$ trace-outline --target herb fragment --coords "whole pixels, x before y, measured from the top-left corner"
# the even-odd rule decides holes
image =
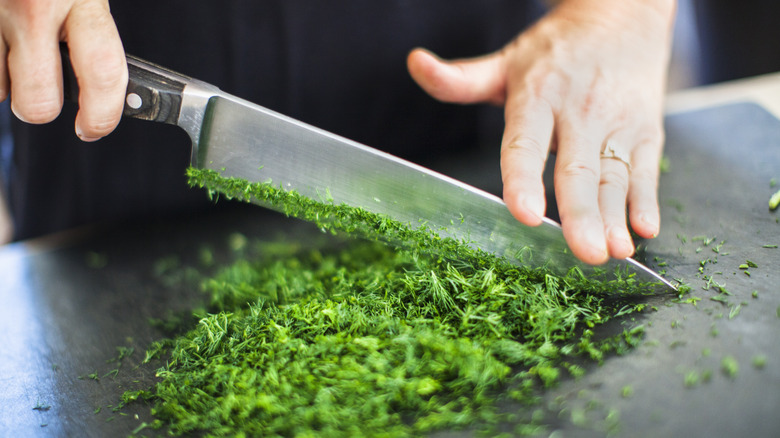
[[[49,411],[52,407],[48,404],[38,401],[34,407],[31,409],[36,410],[42,412]]]
[[[728,317],[729,320],[734,319],[740,312],[742,305],[743,304],[738,304],[736,305],[731,307],[730,310]]]
[[[760,354],[755,356],[752,359],[752,363],[755,368],[759,369],[763,369],[766,365],[767,359],[765,355]]]
[[[698,385],[700,380],[700,374],[695,370],[691,370],[685,374],[684,379],[684,385],[688,388],[692,388]]]
[[[713,323],[711,326],[710,334],[712,337],[716,337],[719,335],[719,331],[715,324]]]
[[[89,268],[96,269],[102,269],[108,265],[108,258],[106,254],[92,251],[85,253],[85,263]]]
[[[669,173],[671,170],[671,161],[668,156],[663,155],[659,163],[659,170],[661,174]]]
[[[144,422],[143,422],[131,432],[131,435],[135,435],[150,426],[148,423]]]
[[[119,362],[126,358],[130,356],[134,353],[134,347],[117,346],[116,349],[118,353],[117,357],[107,360],[106,363]]]
[[[770,211],[774,211],[780,204],[780,191],[775,192],[770,198],[768,203]]]
[[[720,302],[728,305],[729,302],[727,297],[723,295],[718,295],[710,297],[710,300]]]
[[[715,237],[709,237],[705,235],[699,235],[691,238],[692,243],[693,242],[702,242],[703,246],[708,246],[717,238]]]
[[[98,371],[94,371],[94,372],[89,374],[78,376],[78,380],[83,380],[87,378],[92,380],[99,381],[100,377]]]
[[[737,376],[739,369],[739,365],[737,361],[734,357],[729,355],[724,357],[721,362],[721,369],[728,377],[733,379]]]

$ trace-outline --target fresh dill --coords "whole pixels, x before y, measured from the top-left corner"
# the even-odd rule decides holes
[[[770,198],[768,202],[769,209],[772,211],[776,210],[780,204],[780,191],[775,192]]]
[[[739,364],[736,359],[732,356],[728,355],[723,358],[721,362],[721,370],[730,378],[735,379],[739,371]]]
[[[157,371],[158,383],[147,390],[125,392],[122,404],[142,398],[153,403],[152,414],[158,419],[151,427],[166,426],[173,435],[198,432],[208,435],[354,435],[370,429],[376,435],[399,436],[424,434],[436,430],[495,425],[504,419],[496,406],[499,400],[532,405],[538,401],[538,392],[567,376],[580,377],[586,369],[572,363],[584,359],[600,362],[608,355],[623,354],[637,345],[645,334],[640,325],[606,339],[596,337],[595,328],[616,318],[643,310],[634,297],[642,296],[645,286],[630,278],[597,282],[576,269],[562,276],[545,269],[517,266],[454,239],[442,238],[425,226],[414,228],[358,208],[316,201],[266,183],[254,184],[234,178],[223,178],[215,171],[188,169],[190,184],[227,198],[258,199],[285,214],[315,223],[319,229],[346,237],[357,235],[368,239],[329,239],[282,253],[268,252],[251,259],[244,254],[246,239],[231,238],[230,246],[243,255],[202,284],[209,297],[209,310],[189,332],[177,338],[153,344],[144,362],[165,354],[165,365]],[[399,248],[376,242],[403,243]],[[534,422],[520,426],[536,429]],[[260,242],[256,247],[278,244]]]

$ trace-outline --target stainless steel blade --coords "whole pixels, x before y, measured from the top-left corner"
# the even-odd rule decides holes
[[[546,219],[540,227],[523,226],[513,217],[501,199],[463,183],[388,154],[335,135],[222,92],[206,84],[191,81],[184,89],[181,114],[178,122],[193,138],[193,164],[199,167],[217,170],[224,176],[240,178],[255,182],[269,181],[288,190],[294,190],[310,198],[323,200],[326,192],[336,204],[342,203],[362,208],[417,227],[423,223],[443,236],[465,239],[478,248],[505,257],[511,261],[539,266],[545,265],[557,272],[564,273],[576,265],[590,276],[602,272],[609,278],[618,270],[624,274],[635,274],[640,281],[657,283],[656,292],[667,292],[675,290],[670,283],[633,259],[612,260],[606,265],[595,268],[582,263],[571,254],[558,224]]]

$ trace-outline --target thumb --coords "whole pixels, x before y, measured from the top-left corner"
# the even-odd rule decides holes
[[[443,60],[425,49],[418,48],[411,51],[407,58],[407,67],[411,76],[420,87],[430,95],[440,101],[465,104],[485,102],[500,105],[505,102],[506,79],[506,70],[503,52],[498,52],[480,57],[461,60]]]

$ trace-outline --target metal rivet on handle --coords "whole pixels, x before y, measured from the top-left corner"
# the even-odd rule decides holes
[[[138,94],[134,93],[129,93],[126,98],[126,102],[129,107],[133,109],[138,109],[142,106],[143,102],[141,97]]]

